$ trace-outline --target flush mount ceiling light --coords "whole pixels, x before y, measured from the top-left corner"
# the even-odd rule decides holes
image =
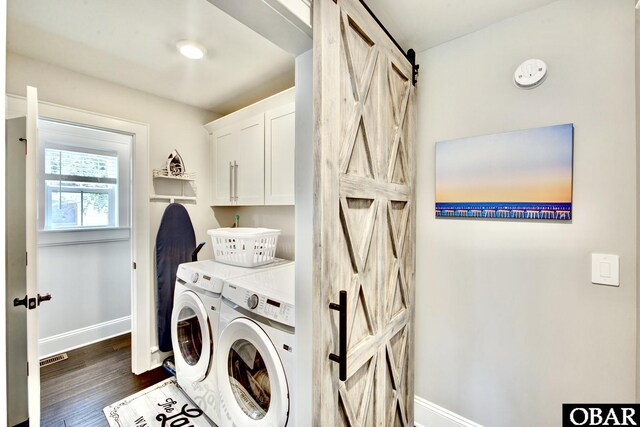
[[[200,44],[196,42],[189,40],[181,40],[176,43],[177,50],[184,56],[190,59],[202,59],[206,53],[206,49]]]

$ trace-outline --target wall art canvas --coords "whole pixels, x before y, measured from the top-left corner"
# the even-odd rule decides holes
[[[573,123],[498,134],[436,142],[436,217],[460,217],[544,220],[571,220],[572,213]]]

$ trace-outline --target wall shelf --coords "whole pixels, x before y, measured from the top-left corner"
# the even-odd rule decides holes
[[[167,180],[173,180],[190,182],[196,181],[194,180],[196,179],[183,177],[178,176],[155,176],[154,179]]]
[[[193,196],[171,195],[165,195],[153,194],[150,196],[150,200],[166,201],[170,201],[172,203],[175,201],[196,201],[197,197]]]
[[[196,201],[197,199],[196,194],[195,179],[191,178],[176,176],[153,176],[154,183],[156,180],[165,181],[177,181],[181,183],[181,189],[180,194],[150,194],[150,201],[166,201],[173,203],[176,201]],[[193,191],[194,195],[190,196],[185,195],[185,185],[187,182]]]

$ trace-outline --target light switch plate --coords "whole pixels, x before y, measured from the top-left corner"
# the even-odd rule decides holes
[[[594,253],[592,256],[592,283],[595,284],[611,286],[619,286],[619,255],[603,254],[598,254]]]

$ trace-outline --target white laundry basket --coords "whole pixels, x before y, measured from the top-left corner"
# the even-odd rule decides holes
[[[278,238],[281,230],[262,228],[255,228],[240,227],[236,228],[224,228],[212,229],[207,232],[211,237],[214,255],[215,260],[223,263],[245,267],[255,267],[268,264],[274,261]]]

